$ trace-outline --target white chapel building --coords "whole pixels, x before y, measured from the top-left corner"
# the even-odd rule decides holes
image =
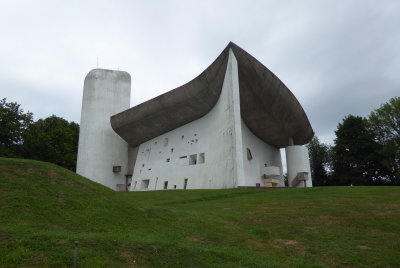
[[[98,69],[91,70],[85,78],[84,85],[77,165],[77,173],[112,189],[120,191],[136,191],[182,189],[219,189],[245,187],[285,187],[280,149],[285,147],[289,183],[289,187],[312,187],[308,150],[305,146],[312,138],[314,133],[305,112],[291,91],[270,71],[251,55],[233,43],[229,43],[212,64],[198,76],[186,84],[134,107],[130,108],[131,77],[127,72]]]

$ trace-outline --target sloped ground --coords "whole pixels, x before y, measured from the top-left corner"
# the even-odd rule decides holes
[[[398,267],[400,258],[400,187],[335,187],[304,189],[256,190],[206,190],[117,193],[52,164],[28,160],[0,158],[0,267],[68,267],[72,266],[73,242],[79,241],[79,267]]]

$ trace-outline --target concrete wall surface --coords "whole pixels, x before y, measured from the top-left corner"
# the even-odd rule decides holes
[[[308,150],[306,146],[298,145],[293,145],[286,148],[285,147],[287,165],[289,186],[292,186],[292,183],[296,176],[301,172],[308,172],[308,179],[305,186],[308,187],[312,187],[312,182]],[[304,187],[304,183],[300,183],[295,187]]]
[[[128,151],[128,144],[112,130],[110,122],[110,116],[129,108],[130,104],[130,92],[131,80],[130,76],[127,72],[98,69],[94,69],[87,74],[84,83],[80,129],[78,150],[77,169],[77,173],[92,180],[102,184],[112,189],[117,190],[117,184],[125,184],[125,175],[127,171]],[[121,171],[117,173],[113,172],[113,166],[121,166]]]
[[[242,119],[241,123],[243,142],[243,155],[244,167],[245,179],[239,186],[255,186],[257,182],[262,186],[264,186],[264,181],[262,180],[262,176],[264,173],[265,167],[276,167],[279,169],[280,179],[279,187],[284,187],[283,172],[280,150],[264,142],[255,136],[248,128]],[[248,154],[247,150],[250,150],[251,155],[253,159],[248,159],[247,154]]]

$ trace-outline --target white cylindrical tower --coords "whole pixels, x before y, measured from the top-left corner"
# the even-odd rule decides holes
[[[113,115],[129,108],[130,104],[130,96],[131,78],[128,72],[100,69],[94,69],[87,74],[84,83],[82,107],[79,138],[77,168],[77,173],[81,175],[106,186],[114,190],[121,189],[125,183],[125,176],[127,168],[128,154],[128,144],[112,130],[109,118]]]
[[[308,148],[306,146],[296,145],[292,145],[285,148],[286,156],[287,167],[289,187],[312,187],[310,164],[308,152]]]

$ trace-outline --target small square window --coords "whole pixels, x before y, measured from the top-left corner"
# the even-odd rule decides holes
[[[189,165],[196,165],[197,163],[197,154],[192,154],[194,155],[190,155],[189,160]]]
[[[114,173],[118,173],[121,172],[121,166],[113,166],[113,171]]]
[[[149,183],[149,179],[145,180],[142,180],[141,185],[141,189],[148,189]]]
[[[205,153],[200,153],[199,156],[198,163],[201,164],[205,162]]]

